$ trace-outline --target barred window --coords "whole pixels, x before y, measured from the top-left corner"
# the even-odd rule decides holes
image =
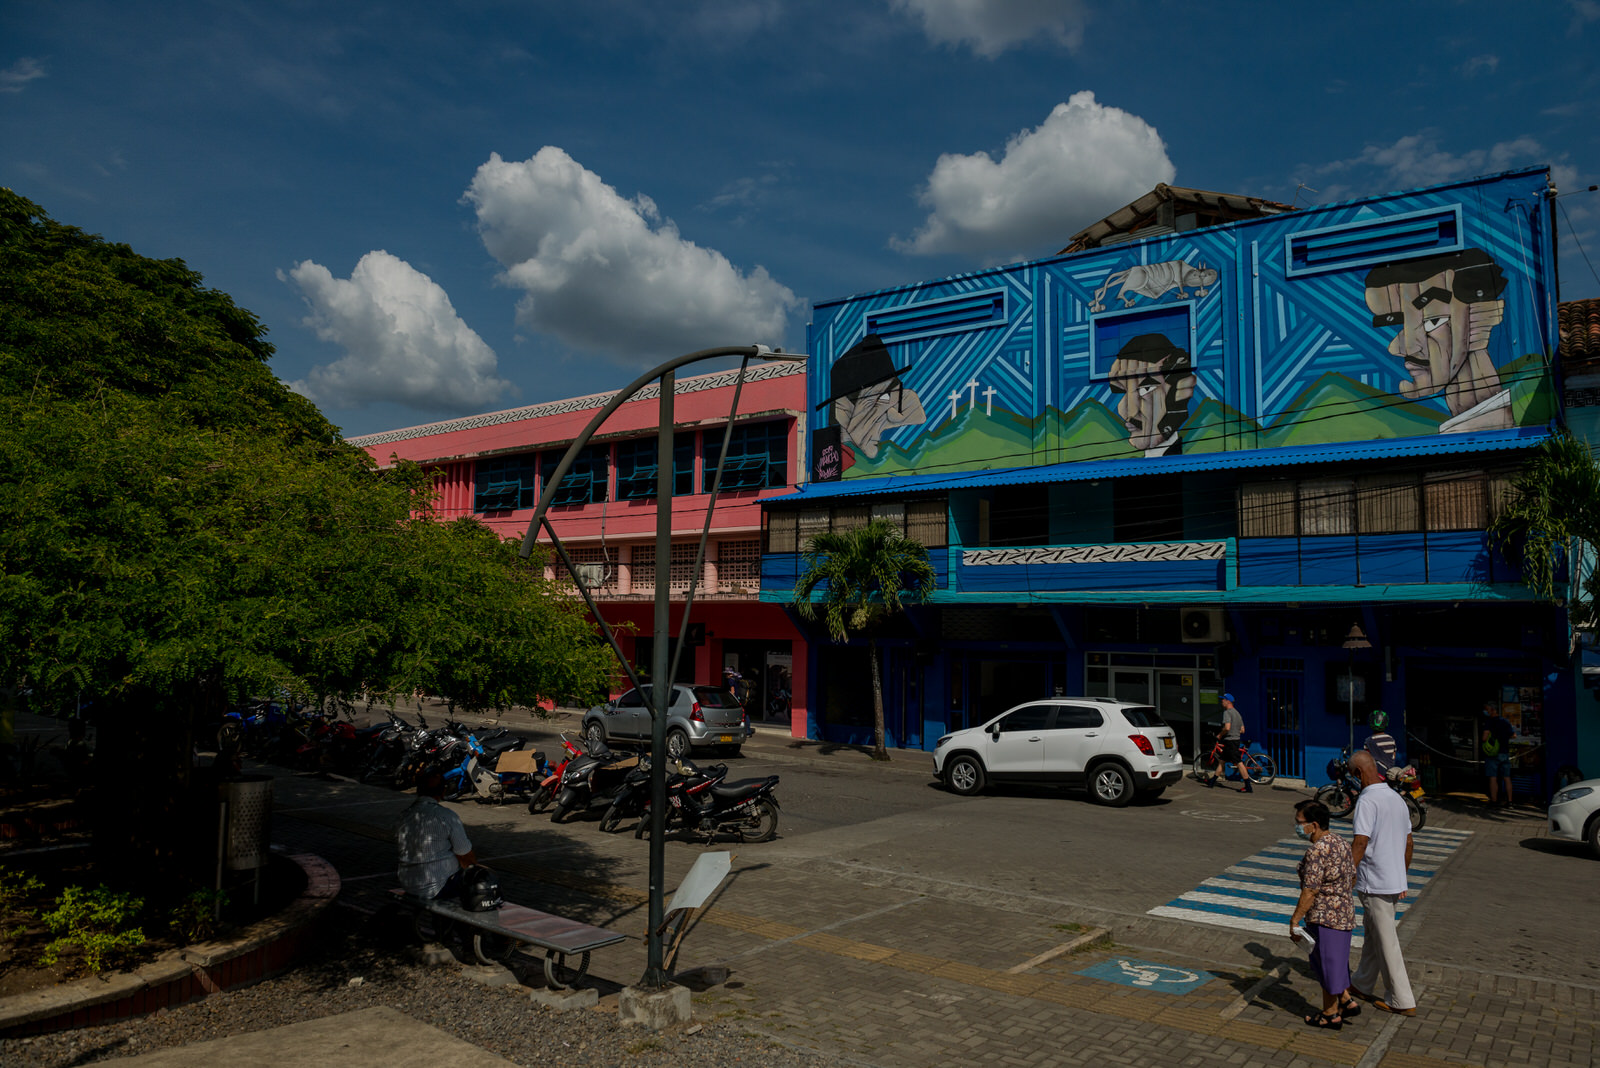
[[[1359,480],[1357,492],[1358,529],[1364,534],[1405,533],[1415,532],[1421,530],[1421,509],[1417,481],[1414,475],[1369,475]]]
[[[1296,535],[1295,486],[1294,482],[1278,481],[1273,482],[1246,484],[1240,487],[1240,536],[1245,537],[1292,537]]]
[[[810,539],[820,534],[827,533],[830,528],[830,514],[828,508],[803,510],[799,514],[798,540],[801,551],[805,550]]]
[[[903,532],[905,528],[905,506],[903,502],[895,501],[888,502],[876,502],[871,505],[871,520],[886,520],[893,524]]]
[[[771,553],[788,553],[798,551],[798,512],[773,510],[767,513],[767,551]]]
[[[1346,535],[1355,533],[1354,482],[1348,479],[1322,479],[1300,483],[1300,522],[1302,536],[1330,535]]]
[[[866,526],[872,517],[870,508],[866,505],[843,505],[835,507],[832,511],[832,532],[837,533],[842,533]]]
[[[683,542],[672,544],[669,577],[670,591],[675,594],[686,594],[692,579],[697,589],[701,587],[702,576],[696,576],[695,562],[698,552],[698,542]]]
[[[755,540],[721,541],[717,546],[718,582],[720,587],[737,586],[753,592],[759,590],[761,578],[760,542]]]
[[[633,547],[631,557],[631,590],[635,593],[653,593],[655,586],[655,548],[653,544],[641,544]]]
[[[906,535],[926,547],[945,546],[948,542],[948,528],[946,502],[942,499],[910,501],[906,505]]]
[[[1423,486],[1426,504],[1427,526],[1428,531],[1479,530],[1487,527],[1487,489],[1482,471],[1429,472],[1424,478]]]
[[[591,594],[615,593],[617,588],[617,552],[613,550],[608,551],[598,547],[568,548],[568,554],[575,568],[581,572],[587,566],[601,568],[603,577],[601,583],[590,587]]]

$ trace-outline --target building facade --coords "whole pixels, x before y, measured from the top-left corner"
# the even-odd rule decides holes
[[[1140,238],[1134,234],[1075,253],[819,303],[809,330],[809,472],[802,488],[766,501],[762,599],[787,601],[808,536],[886,517],[931,548],[938,590],[883,633],[890,744],[931,749],[942,733],[980,723],[1018,702],[1058,694],[1106,695],[1156,704],[1192,750],[1231,690],[1254,740],[1288,775],[1321,781],[1328,757],[1365,737],[1368,712],[1383,707],[1408,753],[1441,788],[1476,786],[1482,763],[1474,740],[1489,706],[1518,725],[1517,775],[1535,791],[1596,732],[1592,701],[1579,712],[1563,608],[1538,602],[1484,532],[1520,461],[1560,426],[1552,209],[1547,171],[1538,169]],[[864,742],[872,728],[864,648],[816,638],[805,732],[817,738]]]
[[[760,601],[761,499],[790,490],[804,468],[804,365],[773,363],[748,368],[733,412],[737,370],[676,379],[673,473],[670,643],[676,644],[691,578],[697,575],[688,641],[679,662],[678,682],[718,684],[729,667],[740,675],[739,688],[753,722],[789,727],[794,704],[805,707],[806,645],[782,607]],[[575,563],[585,571],[598,607],[642,678],[651,671],[656,574],[657,386],[650,386],[611,416],[561,483],[548,516]],[[433,471],[441,521],[470,515],[506,536],[523,537],[548,479],[569,445],[614,394],[608,392],[350,439],[381,463],[414,460]],[[711,483],[731,415],[733,424],[705,556],[695,571],[697,547],[710,505]],[[565,574],[556,561],[546,574]]]

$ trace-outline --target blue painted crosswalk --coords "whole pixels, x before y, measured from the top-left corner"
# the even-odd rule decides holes
[[[1299,897],[1298,865],[1306,850],[1306,842],[1287,837],[1243,859],[1173,901],[1150,910],[1150,915],[1271,935],[1282,935]],[[1413,834],[1413,856],[1409,874],[1410,893],[1396,906],[1399,923],[1454,853],[1473,832],[1447,829],[1427,829]],[[1361,906],[1357,898],[1353,945],[1361,945],[1363,931]]]

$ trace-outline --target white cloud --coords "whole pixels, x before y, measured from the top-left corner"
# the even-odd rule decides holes
[[[891,239],[891,245],[903,251],[921,254],[954,253],[976,256],[992,263],[1050,253],[1065,245],[1072,234],[1176,176],[1157,130],[1136,115],[1097,103],[1092,92],[1083,90],[1057,106],[1039,127],[1012,135],[998,163],[986,151],[968,155],[941,155],[918,199],[932,212],[911,239]]]
[[[917,19],[931,42],[954,46],[967,45],[980,57],[993,59],[1012,47],[1036,37],[1048,38],[1075,52],[1081,45],[1087,14],[1083,0],[890,0],[891,7]]]
[[[1360,167],[1376,168],[1391,182],[1399,186],[1420,186],[1504,170],[1520,163],[1538,161],[1545,151],[1535,139],[1525,136],[1495,144],[1487,149],[1472,149],[1457,155],[1442,149],[1434,132],[1424,131],[1417,134],[1407,135],[1388,145],[1367,145],[1358,156],[1324,165],[1318,173],[1338,173]]]
[[[348,280],[335,278],[328,269],[307,259],[279,278],[296,284],[312,312],[303,322],[322,339],[339,345],[346,354],[332,364],[313,368],[306,380],[291,383],[291,387],[318,403],[346,409],[372,401],[393,401],[423,410],[477,410],[496,401],[511,385],[495,375],[497,363],[494,351],[458,317],[448,296],[438,284],[405,261],[380,249],[363,255]]]
[[[647,195],[628,200],[557,146],[546,146],[528,160],[511,163],[494,154],[480,167],[464,196],[476,209],[480,236],[491,255],[504,267],[502,281],[525,292],[518,306],[518,322],[531,330],[551,334],[572,345],[608,354],[626,362],[650,366],[661,358],[713,346],[782,342],[789,314],[801,301],[759,266],[744,274],[719,252],[686,240]]]
[[[9,67],[0,71],[0,92],[21,92],[29,82],[46,76],[45,70],[37,60],[27,57],[22,57]]]
[[[1464,77],[1471,78],[1481,74],[1494,74],[1497,70],[1500,60],[1498,56],[1491,54],[1486,54],[1470,58],[1460,68]]]

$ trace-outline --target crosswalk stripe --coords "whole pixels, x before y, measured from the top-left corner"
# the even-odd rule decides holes
[[[1293,914],[1300,894],[1298,867],[1307,845],[1295,839],[1281,839],[1224,868],[1222,872],[1166,904],[1150,910],[1149,914],[1188,922],[1267,934],[1282,934],[1287,917]],[[1414,834],[1413,863],[1407,875],[1411,893],[1395,908],[1398,922],[1472,832],[1437,831]],[[1351,944],[1361,945],[1363,912],[1358,900],[1353,902],[1357,927]]]

